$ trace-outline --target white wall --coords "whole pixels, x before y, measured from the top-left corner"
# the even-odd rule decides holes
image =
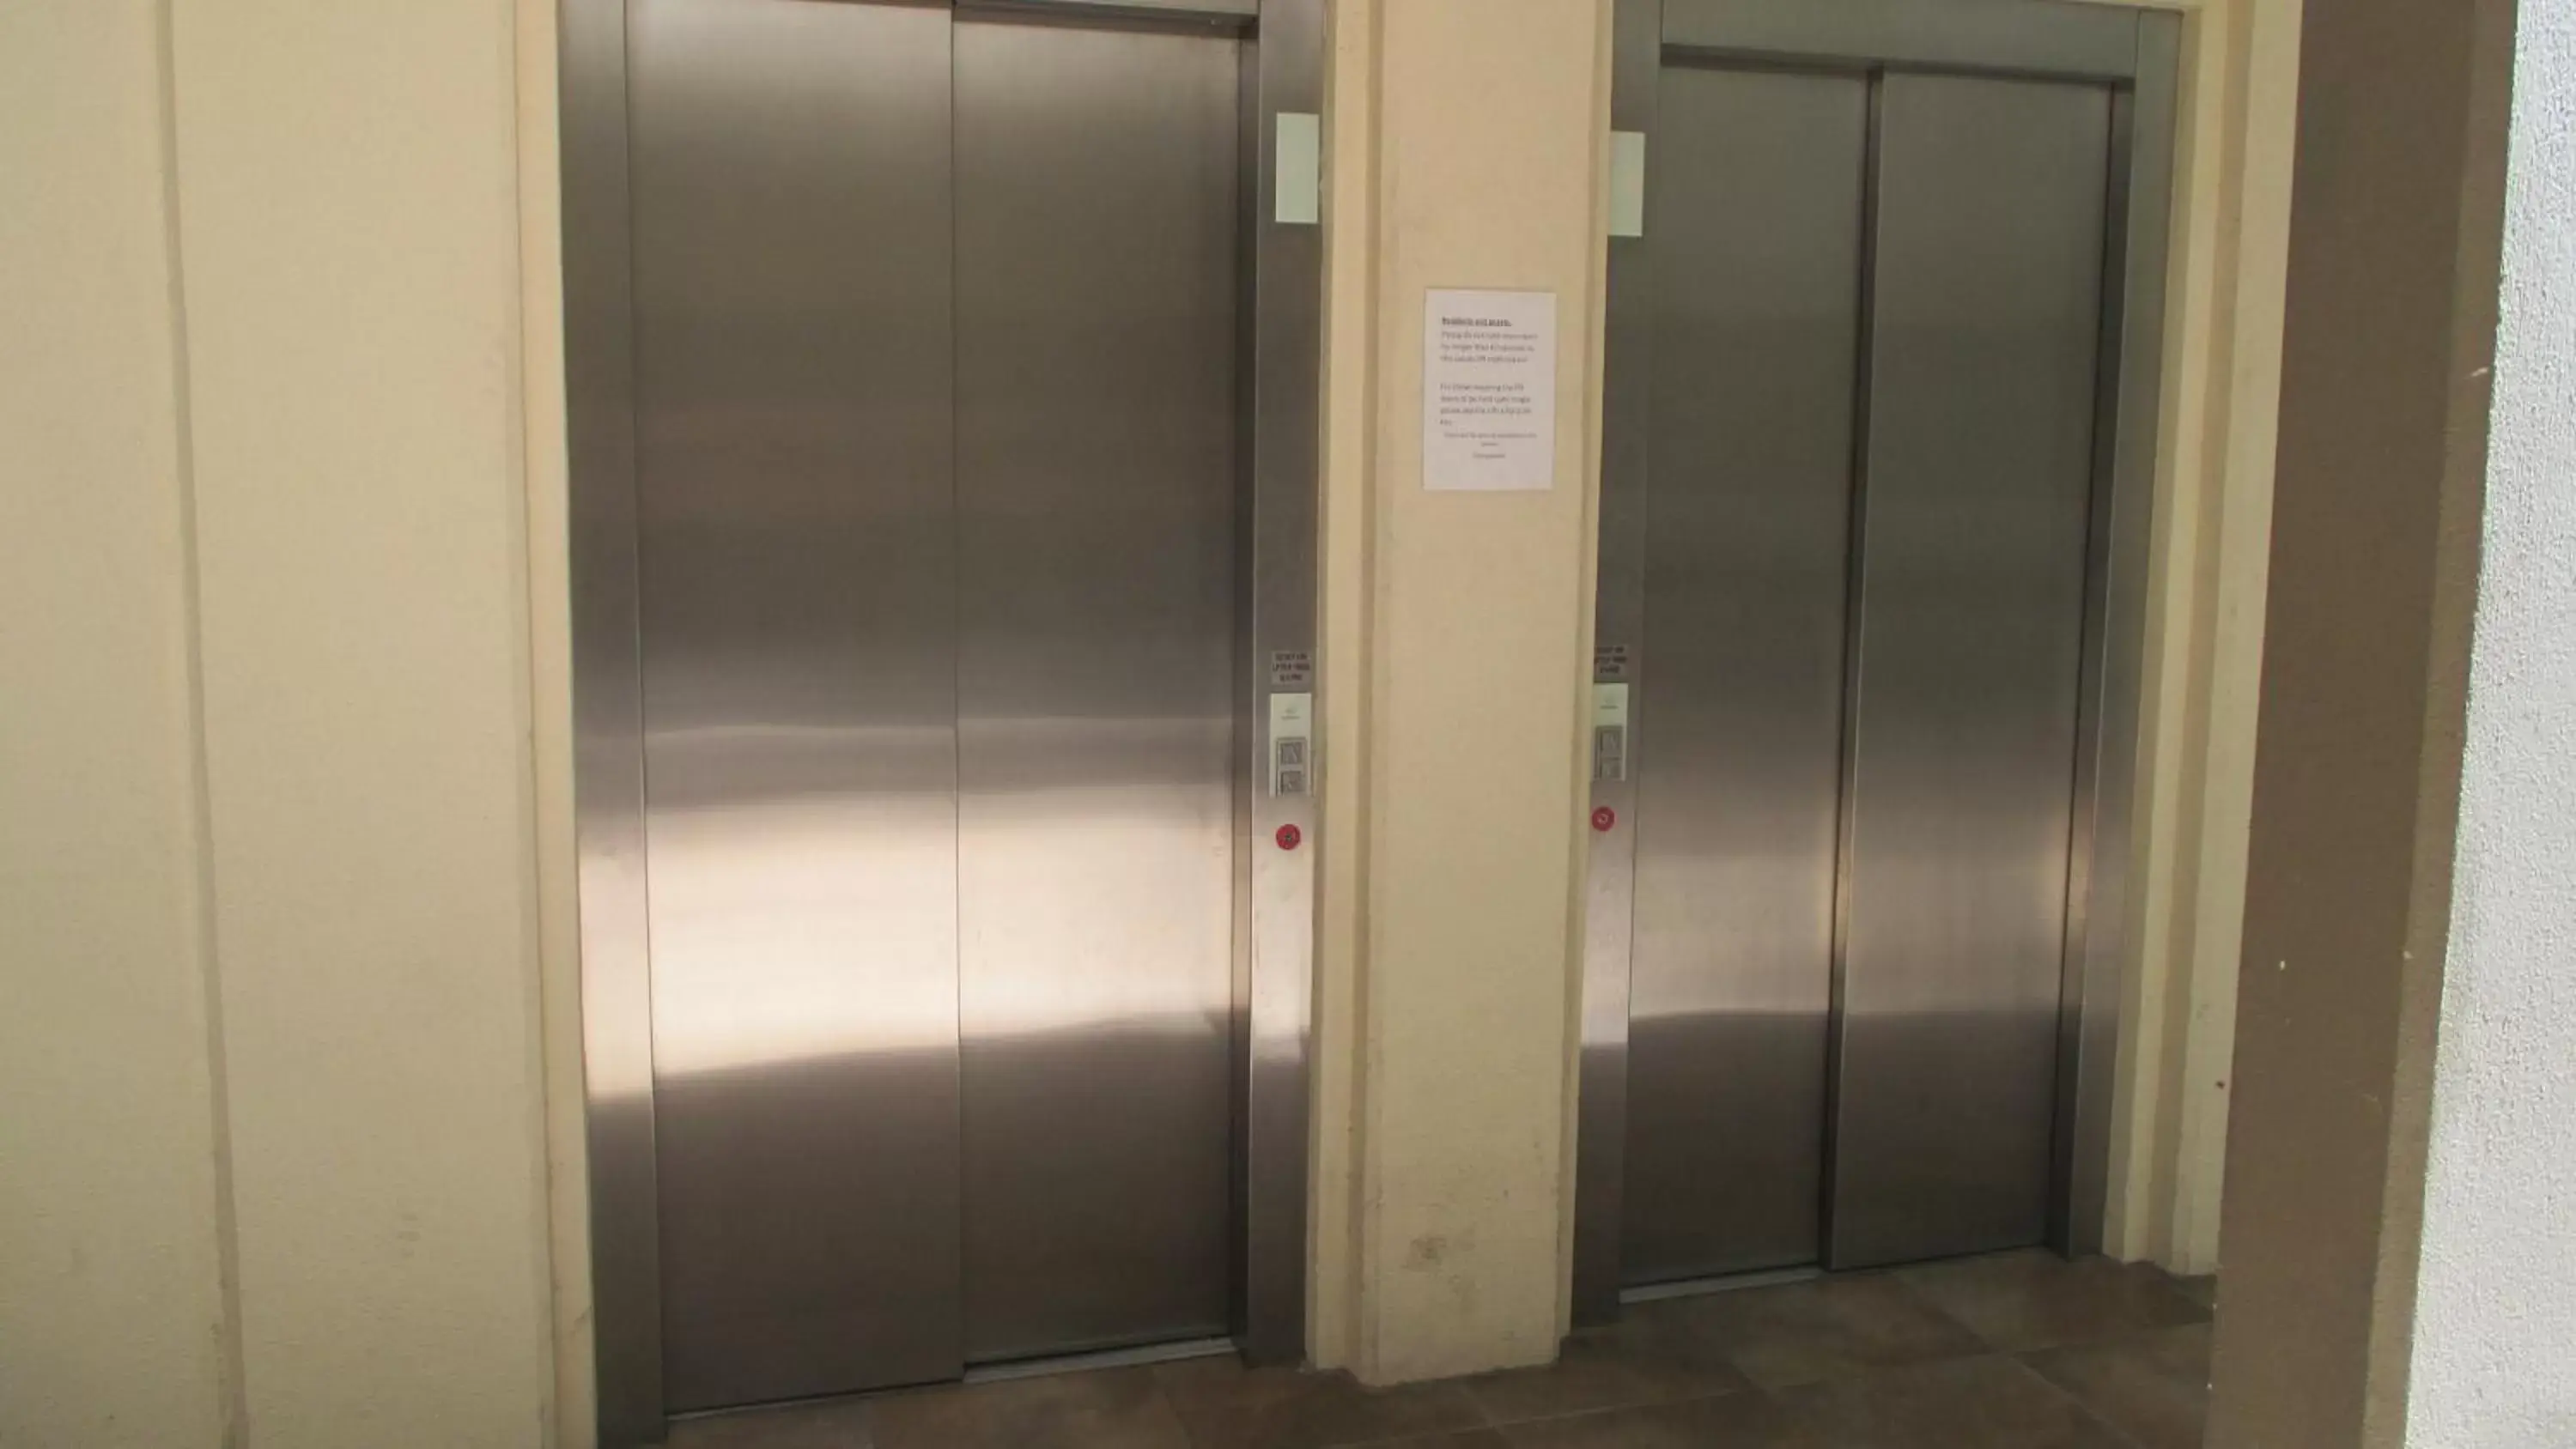
[[[2576,7],[2528,3],[2521,7],[2504,258],[2504,281],[2452,919],[2443,995],[2407,1435],[2418,1449],[2505,1449],[2576,1444],[2576,1051],[2576,649]]]

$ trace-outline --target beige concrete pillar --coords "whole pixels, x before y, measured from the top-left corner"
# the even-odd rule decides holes
[[[2107,1251],[2188,1274],[2215,1272],[2262,647],[2302,0],[2192,0],[2187,23],[2166,323],[2166,374],[2142,714],[2126,996],[2120,1012],[2122,1077],[2111,1150]]]
[[[142,0],[63,0],[0,6],[0,441],[0,1004],[0,1444],[136,1449],[223,1443],[231,1412],[231,1345],[223,1287],[216,1057],[209,1016],[194,695],[184,419],[178,396],[162,8]]]
[[[521,400],[521,276],[512,0],[384,7],[301,0],[50,0],[0,13],[0,517],[0,967],[0,1443],[529,1448],[545,1443],[550,1396]]]
[[[552,1394],[538,988],[522,424],[517,132],[511,0],[361,7],[312,0],[180,1],[171,36],[186,416],[193,475],[212,922],[230,1140],[247,1441],[266,1449],[543,1444]]]
[[[1597,464],[1601,158],[1607,117],[1607,4],[1599,0],[1343,0],[1337,7],[1327,586],[1328,805],[1319,1184],[1331,1200],[1318,1212],[1318,1354],[1379,1383],[1549,1360],[1563,1325],[1581,805],[1579,730],[1589,637]],[[1543,492],[1427,492],[1421,447],[1425,292],[1446,287],[1554,292],[1557,324],[1555,470]]]

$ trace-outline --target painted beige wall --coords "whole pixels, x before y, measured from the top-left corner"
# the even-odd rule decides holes
[[[0,534],[0,693],[11,701],[0,768],[9,1011],[0,1015],[0,1087],[9,1102],[0,1165],[0,1439],[14,1445],[505,1446],[543,1443],[551,1401],[522,457],[518,146],[511,0],[381,8],[279,0],[41,0],[0,16],[0,119],[11,198],[0,232],[0,468],[12,525]]]
[[[227,1061],[248,1425],[258,1446],[538,1443],[550,1399],[525,577],[513,9],[508,0],[383,7],[307,0],[180,1],[173,35],[182,271],[187,311],[215,939]]]
[[[1579,795],[1577,734],[1588,645],[1596,465],[1599,161],[1607,108],[1607,5],[1589,0],[1345,0],[1337,6],[1327,524],[1325,689],[1332,746],[1323,935],[1324,1191],[1349,1195],[1318,1214],[1320,1300],[1318,1352],[1378,1383],[1551,1359],[1562,1324]],[[1554,290],[1559,302],[1557,470],[1551,491],[1517,494],[1428,493],[1421,487],[1420,402],[1424,291],[1442,286]]]
[[[555,1449],[590,1449],[597,1441],[597,1395],[590,1243],[573,752],[569,485],[563,305],[556,0],[516,0],[520,321],[524,345],[524,457],[532,720],[531,727],[548,1179],[548,1249],[552,1301]]]
[[[2187,14],[2167,332],[2165,398],[2142,736],[2128,997],[2124,1000],[2106,1244],[2113,1254],[2195,1274],[2216,1270],[2255,728],[2261,661],[2301,0],[2213,0]]]
[[[1376,201],[1377,0],[1335,0],[1329,9],[1323,221],[1327,233],[1319,604],[1320,818],[1316,887],[1309,1305],[1309,1350],[1316,1363],[1340,1368],[1355,1362],[1357,1335],[1358,1127],[1361,926],[1367,911],[1365,804],[1370,791],[1367,697],[1375,528],[1371,474],[1375,379],[1372,325],[1376,310],[1374,248]]]
[[[0,5],[0,924],[0,1441],[15,1446],[191,1446],[217,1443],[229,1414],[217,1122],[200,849],[186,482],[178,391],[160,7],[142,0]]]

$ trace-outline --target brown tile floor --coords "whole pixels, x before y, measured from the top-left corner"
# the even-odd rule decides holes
[[[1617,1327],[1578,1334],[1552,1366],[1373,1391],[1340,1374],[1248,1369],[1223,1358],[928,1389],[686,1422],[674,1428],[672,1449],[1438,1449],[2169,1449],[2197,1446],[2204,1409],[2212,1284],[2096,1259],[2070,1263],[2033,1251],[1632,1305]]]

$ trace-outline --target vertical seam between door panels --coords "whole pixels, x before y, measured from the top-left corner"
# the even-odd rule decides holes
[[[1227,871],[1229,906],[1227,1045],[1226,1331],[1237,1350],[1252,1338],[1254,1128],[1255,993],[1258,931],[1255,842],[1267,785],[1269,741],[1261,713],[1267,699],[1261,665],[1259,427],[1260,250],[1269,213],[1263,207],[1264,150],[1275,124],[1267,107],[1258,26],[1232,36],[1235,127],[1233,188],[1228,209],[1237,229],[1233,247],[1235,316],[1229,351],[1235,369],[1229,552],[1232,654],[1226,692],[1232,711],[1228,741],[1230,820]]]
[[[959,24],[952,9],[947,19],[947,189],[949,232],[947,286],[948,338],[948,478],[950,635],[948,645],[951,675],[951,982],[954,1025],[952,1052],[956,1125],[953,1166],[958,1218],[954,1242],[955,1358],[963,1372],[971,1336],[966,1318],[972,1303],[966,1279],[971,1209],[967,1189],[967,1102],[965,973],[968,960],[964,870],[966,774],[964,674],[965,628],[964,468],[961,418],[962,412],[961,213],[964,203],[959,138]]]
[[[1838,782],[1818,1214],[1820,1261],[1830,1268],[1837,1257],[1834,1237],[1844,1036],[1847,1030],[1847,981],[1858,764],[1857,731],[1860,705],[1875,334],[1875,291],[1879,239],[1884,67],[1873,67],[1864,78],[1864,123],[1857,270],[1846,557],[1844,637],[1844,685],[1840,702]]]

